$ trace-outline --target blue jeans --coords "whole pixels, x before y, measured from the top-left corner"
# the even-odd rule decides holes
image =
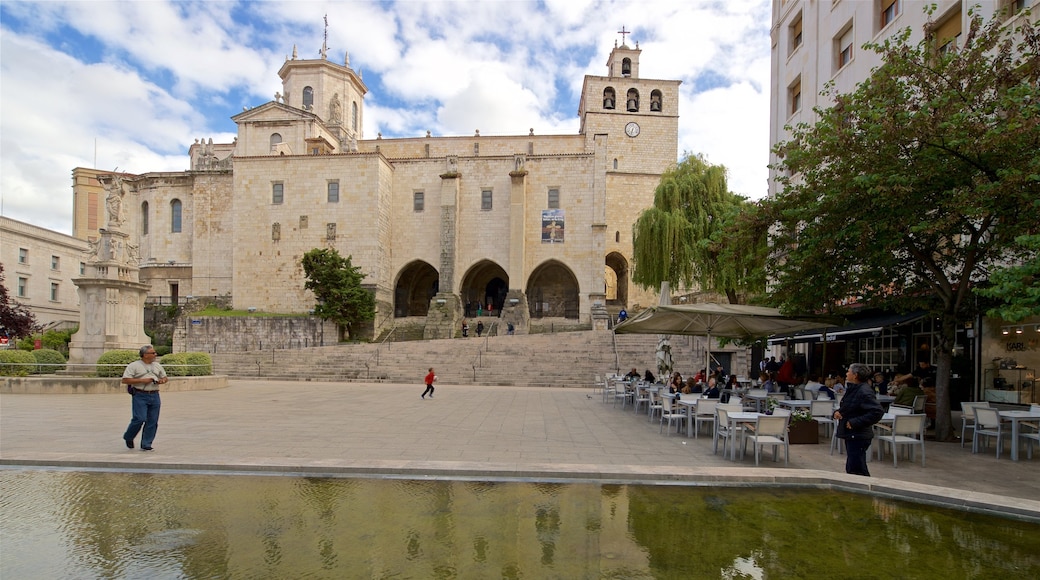
[[[132,441],[143,427],[143,432],[141,442],[141,448],[151,447],[157,431],[161,403],[159,392],[136,392],[132,397],[132,419],[124,435],[125,440]]]

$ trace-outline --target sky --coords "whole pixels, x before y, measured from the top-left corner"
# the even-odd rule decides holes
[[[277,72],[295,46],[301,59],[317,58],[327,30],[328,59],[342,64],[345,55],[366,84],[364,138],[471,135],[478,129],[484,135],[576,134],[580,128],[577,110],[584,74],[606,76],[606,61],[624,26],[629,46],[639,43],[641,78],[680,80],[678,161],[685,153],[703,154],[712,163],[727,166],[730,190],[756,200],[767,194],[771,0],[683,0],[285,1],[67,1],[21,2],[0,0],[0,215],[64,233],[72,233],[72,171],[76,166],[134,173],[188,170],[188,148],[198,139],[230,143],[237,132],[230,116],[273,100],[282,85]]]

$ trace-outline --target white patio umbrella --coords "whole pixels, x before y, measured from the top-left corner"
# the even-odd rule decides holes
[[[773,308],[730,304],[705,303],[701,304],[665,305],[648,308],[613,328],[615,333],[669,334],[707,336],[705,369],[710,369],[710,357],[711,339],[720,337],[749,340],[774,334],[834,326],[834,318],[820,317],[789,317],[780,314],[779,310]]]

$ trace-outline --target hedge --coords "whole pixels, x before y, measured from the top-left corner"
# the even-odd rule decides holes
[[[36,358],[29,352],[15,349],[5,349],[0,351],[0,376],[26,376],[35,371]],[[4,364],[6,363],[17,363],[15,364]]]
[[[212,374],[212,361],[211,357],[208,353],[200,352],[188,352],[184,353],[174,353],[163,356],[160,360],[166,371],[168,376],[203,376]]]
[[[33,374],[52,374],[58,371],[65,369],[66,358],[60,351],[49,349],[40,349],[30,352],[38,364]]]
[[[97,360],[96,373],[98,377],[122,377],[126,365],[140,358],[138,350],[111,350],[103,353]],[[119,365],[117,366],[105,366],[107,365]]]

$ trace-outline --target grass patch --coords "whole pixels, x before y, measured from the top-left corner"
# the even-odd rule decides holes
[[[306,317],[309,315],[303,314],[297,314],[275,313],[258,311],[254,312],[250,312],[246,310],[237,310],[225,309],[211,305],[202,310],[191,312],[189,316],[238,317]]]

